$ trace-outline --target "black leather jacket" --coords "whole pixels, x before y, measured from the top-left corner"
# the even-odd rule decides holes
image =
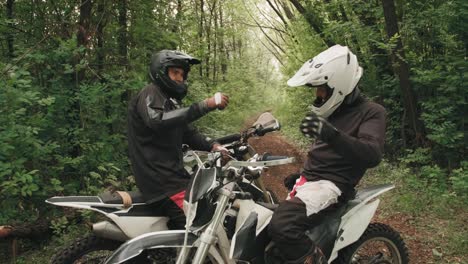
[[[318,140],[311,146],[302,174],[310,181],[325,179],[334,182],[341,190],[345,195],[354,193],[354,188],[363,176],[367,169],[378,165],[382,159],[386,125],[386,111],[381,105],[371,102],[359,96],[356,101],[349,105],[343,104],[327,120],[339,130],[338,136],[328,143]]]
[[[209,151],[213,143],[209,141],[193,127],[189,124],[209,112],[206,102],[195,103],[188,107],[181,108],[175,100],[168,98],[155,84],[149,84],[139,92],[137,96],[131,100],[128,111],[128,132],[129,154],[137,186],[143,194],[147,202],[154,202],[173,195],[185,189],[189,183],[190,177],[183,166],[182,144],[187,144],[193,149]]]

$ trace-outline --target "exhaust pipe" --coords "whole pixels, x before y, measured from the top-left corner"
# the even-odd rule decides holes
[[[130,240],[129,239],[119,227],[112,223],[108,221],[104,221],[93,224],[93,231],[96,235],[96,236],[109,239],[114,240],[125,242],[125,241]]]

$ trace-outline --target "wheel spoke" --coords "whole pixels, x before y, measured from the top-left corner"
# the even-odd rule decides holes
[[[352,258],[352,263],[367,264],[397,264],[401,263],[401,257],[399,253],[398,249],[394,243],[390,240],[386,238],[382,237],[377,237],[367,241],[358,248],[355,252]]]

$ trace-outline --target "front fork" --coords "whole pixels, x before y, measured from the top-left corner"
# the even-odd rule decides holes
[[[263,195],[264,199],[265,202],[270,203],[274,203],[274,201],[272,201],[271,196],[270,196],[268,191],[265,186],[260,176],[259,178],[258,178],[254,180],[254,184],[261,190],[262,190]]]
[[[217,206],[212,220],[205,230],[202,233],[199,240],[200,242],[192,263],[195,264],[199,264],[203,263],[211,246],[215,244],[217,239],[216,233],[218,229],[219,224],[222,223],[226,206],[227,206],[230,198],[231,198],[233,183],[230,183],[224,188],[218,190],[219,196],[217,202]],[[181,264],[185,263],[185,256],[178,259],[177,264]]]

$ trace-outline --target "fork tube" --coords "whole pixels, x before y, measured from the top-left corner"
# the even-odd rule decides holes
[[[270,197],[261,177],[258,177],[260,178],[254,180],[255,185],[261,189],[263,194],[263,196],[265,200],[265,202],[269,203],[273,203],[273,202],[270,198]]]
[[[200,244],[196,252],[194,259],[192,263],[197,264],[202,264],[206,256],[211,245],[213,245],[216,241],[216,232],[219,224],[222,222],[225,210],[226,207],[229,201],[229,197],[231,194],[231,190],[222,188],[217,192],[219,192],[218,205],[214,214],[213,219],[204,232],[200,235]]]

